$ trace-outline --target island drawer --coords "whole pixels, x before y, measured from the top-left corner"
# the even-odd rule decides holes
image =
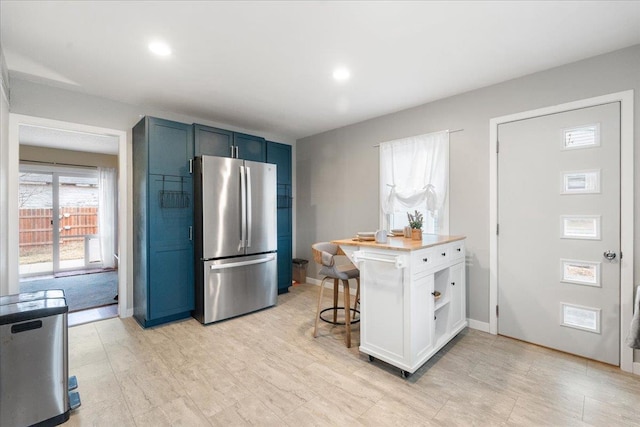
[[[417,251],[412,254],[411,264],[412,268],[412,275],[419,274],[431,269],[436,265],[437,258],[435,248],[430,248]]]
[[[454,242],[449,244],[449,254],[452,262],[453,261],[464,260],[465,258],[465,246],[464,241],[460,241],[458,242]]]

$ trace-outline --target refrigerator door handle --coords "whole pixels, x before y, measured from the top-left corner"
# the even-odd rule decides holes
[[[241,225],[240,229],[241,233],[240,238],[241,242],[240,244],[240,248],[245,248],[246,236],[246,184],[245,167],[240,165],[240,171],[241,203],[241,213],[240,217]]]
[[[224,264],[215,264],[210,266],[210,270],[218,270],[230,268],[234,268],[244,266],[263,263],[268,262],[275,260],[275,255],[270,254],[265,257],[253,260],[236,262]]]
[[[246,171],[247,191],[246,201],[247,209],[247,248],[251,247],[252,229],[252,184],[250,171],[250,167],[245,166]]]

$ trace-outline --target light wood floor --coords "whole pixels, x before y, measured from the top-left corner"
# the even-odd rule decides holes
[[[343,328],[321,323],[319,338],[312,338],[317,292],[317,286],[301,284],[279,298],[276,307],[229,321],[202,327],[194,318],[143,331],[133,319],[111,319],[69,328],[70,375],[77,375],[82,405],[65,425],[140,426],[330,425],[335,426],[486,425],[605,426],[640,425],[640,377],[624,373],[616,368],[505,338],[467,329],[406,381],[401,378],[397,369],[379,362],[371,362],[356,349],[359,342],[358,325],[353,327],[353,348],[347,349],[343,343]]]

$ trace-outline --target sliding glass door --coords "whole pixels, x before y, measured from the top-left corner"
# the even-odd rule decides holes
[[[52,220],[53,198],[52,188],[53,184],[53,173],[41,172],[21,168],[19,175],[19,244],[20,276],[27,276],[53,273],[53,224]]]
[[[50,275],[65,271],[79,270],[102,267],[98,220],[98,204],[99,196],[97,169],[44,167],[23,165],[20,171],[20,276]]]

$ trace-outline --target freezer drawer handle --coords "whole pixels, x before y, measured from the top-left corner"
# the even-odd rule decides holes
[[[217,270],[244,266],[262,263],[271,261],[275,260],[275,255],[269,255],[269,256],[262,258],[248,261],[244,261],[232,263],[211,265],[210,268],[212,270]]]
[[[27,331],[41,328],[43,324],[41,320],[37,320],[33,321],[17,324],[11,326],[11,333],[14,334]]]

